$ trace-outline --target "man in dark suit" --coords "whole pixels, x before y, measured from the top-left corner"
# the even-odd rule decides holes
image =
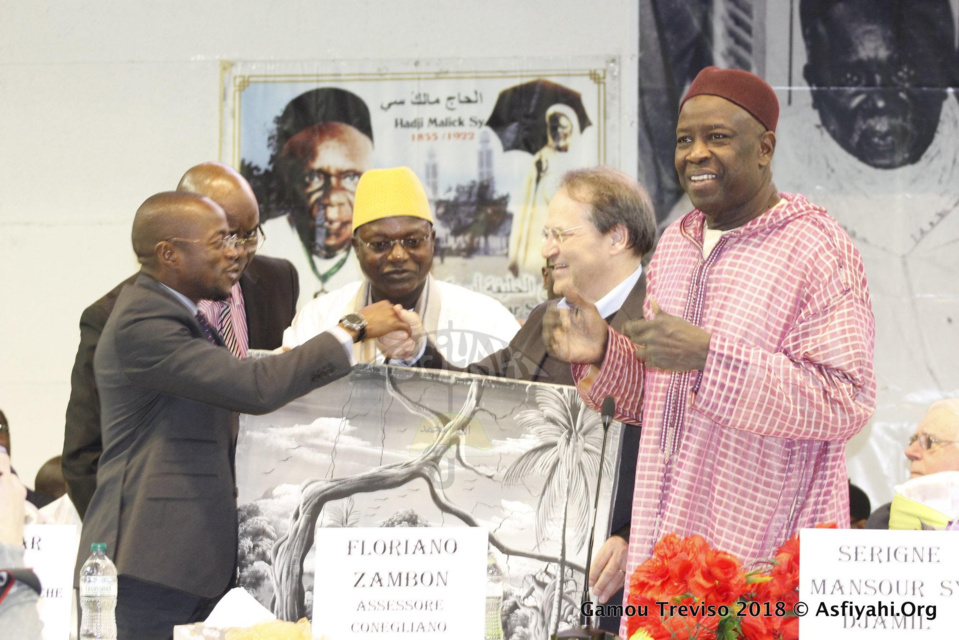
[[[227,300],[222,302],[204,301],[199,306],[221,334],[231,334],[235,339],[230,346],[235,353],[245,356],[249,349],[273,350],[281,345],[283,331],[294,319],[299,291],[299,280],[295,269],[289,261],[255,255],[263,239],[257,202],[247,181],[230,166],[208,161],[191,168],[182,177],[177,190],[205,195],[221,206],[226,213],[230,230],[242,240],[237,246],[242,274]],[[80,320],[80,342],[71,377],[71,394],[67,409],[63,453],[63,470],[70,498],[82,518],[85,514],[95,488],[98,462],[102,449],[99,400],[93,374],[94,353],[104,326],[122,288],[136,280],[134,274],[83,311]],[[223,322],[233,323],[228,331]]]
[[[655,240],[655,214],[649,196],[641,186],[623,173],[607,166],[570,171],[563,176],[559,189],[548,208],[542,253],[552,269],[554,291],[560,295],[572,284],[596,305],[611,326],[620,328],[628,321],[642,318],[645,284],[641,263],[644,256],[652,250]],[[535,308],[507,347],[465,368],[455,367],[446,362],[430,341],[414,346],[407,339],[404,350],[389,335],[379,341],[384,351],[400,351],[394,355],[423,352],[413,366],[470,372],[476,374],[573,386],[570,363],[551,357],[546,351],[542,336],[543,318],[549,302]],[[614,493],[610,529],[614,534],[597,552],[591,574],[596,596],[604,603],[624,585],[624,573],[640,428],[625,428],[621,435],[620,461]],[[411,315],[406,317],[417,334],[418,317]],[[609,629],[617,629],[619,620],[610,618]]]
[[[95,352],[94,367],[101,402],[103,446],[96,489],[83,526],[81,549],[88,549],[93,542],[105,542],[120,575],[117,608],[118,637],[139,639],[171,638],[174,625],[203,619],[234,580],[237,546],[235,467],[236,412],[265,413],[350,372],[353,342],[405,328],[388,301],[365,307],[359,314],[291,351],[263,358],[236,359],[196,306],[201,299],[225,300],[240,276],[238,236],[231,234],[224,211],[210,199],[181,191],[153,195],[138,209],[133,228],[133,247],[142,266],[137,280],[120,291]],[[79,554],[77,572],[86,554]]]

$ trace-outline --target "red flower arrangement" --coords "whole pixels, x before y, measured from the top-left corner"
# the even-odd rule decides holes
[[[728,553],[711,548],[701,536],[695,535],[681,539],[675,534],[667,534],[656,544],[653,556],[636,569],[631,578],[627,606],[632,605],[627,623],[627,637],[631,640],[714,640],[798,640],[798,619],[792,609],[798,600],[799,560],[799,534],[793,536],[777,550],[775,557],[760,568],[746,571],[739,559]],[[835,524],[818,526],[835,529]]]

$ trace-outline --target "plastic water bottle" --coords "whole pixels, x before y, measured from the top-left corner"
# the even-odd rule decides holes
[[[79,589],[81,612],[80,640],[117,640],[116,614],[115,614],[118,584],[116,567],[105,554],[107,548],[105,543],[92,543],[90,556],[81,568]]]

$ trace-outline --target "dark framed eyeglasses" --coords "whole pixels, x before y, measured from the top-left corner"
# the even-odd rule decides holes
[[[357,238],[359,242],[363,245],[370,251],[377,254],[384,254],[390,252],[396,244],[399,244],[408,251],[416,251],[423,247],[429,240],[431,236],[414,236],[388,240],[381,240],[369,242]]]
[[[937,438],[924,433],[922,434],[914,434],[908,439],[909,446],[918,441],[922,450],[929,450],[933,448],[933,446],[947,444],[955,444],[959,441],[951,440],[945,440]]]

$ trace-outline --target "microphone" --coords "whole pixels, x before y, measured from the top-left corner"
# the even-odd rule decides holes
[[[601,407],[601,416],[604,430],[607,430],[612,420],[615,413],[615,400],[611,395],[604,398]]]
[[[601,449],[601,454],[594,500],[592,525],[590,530],[580,611],[583,612],[590,597],[588,580],[590,572],[598,513],[598,507],[606,449],[608,430],[615,413],[615,401],[612,396],[608,396],[603,399],[600,412],[603,428],[603,437]],[[554,637],[559,638],[601,638],[606,637],[606,633],[601,629],[593,627],[593,617],[582,614],[580,626],[560,632]]]

